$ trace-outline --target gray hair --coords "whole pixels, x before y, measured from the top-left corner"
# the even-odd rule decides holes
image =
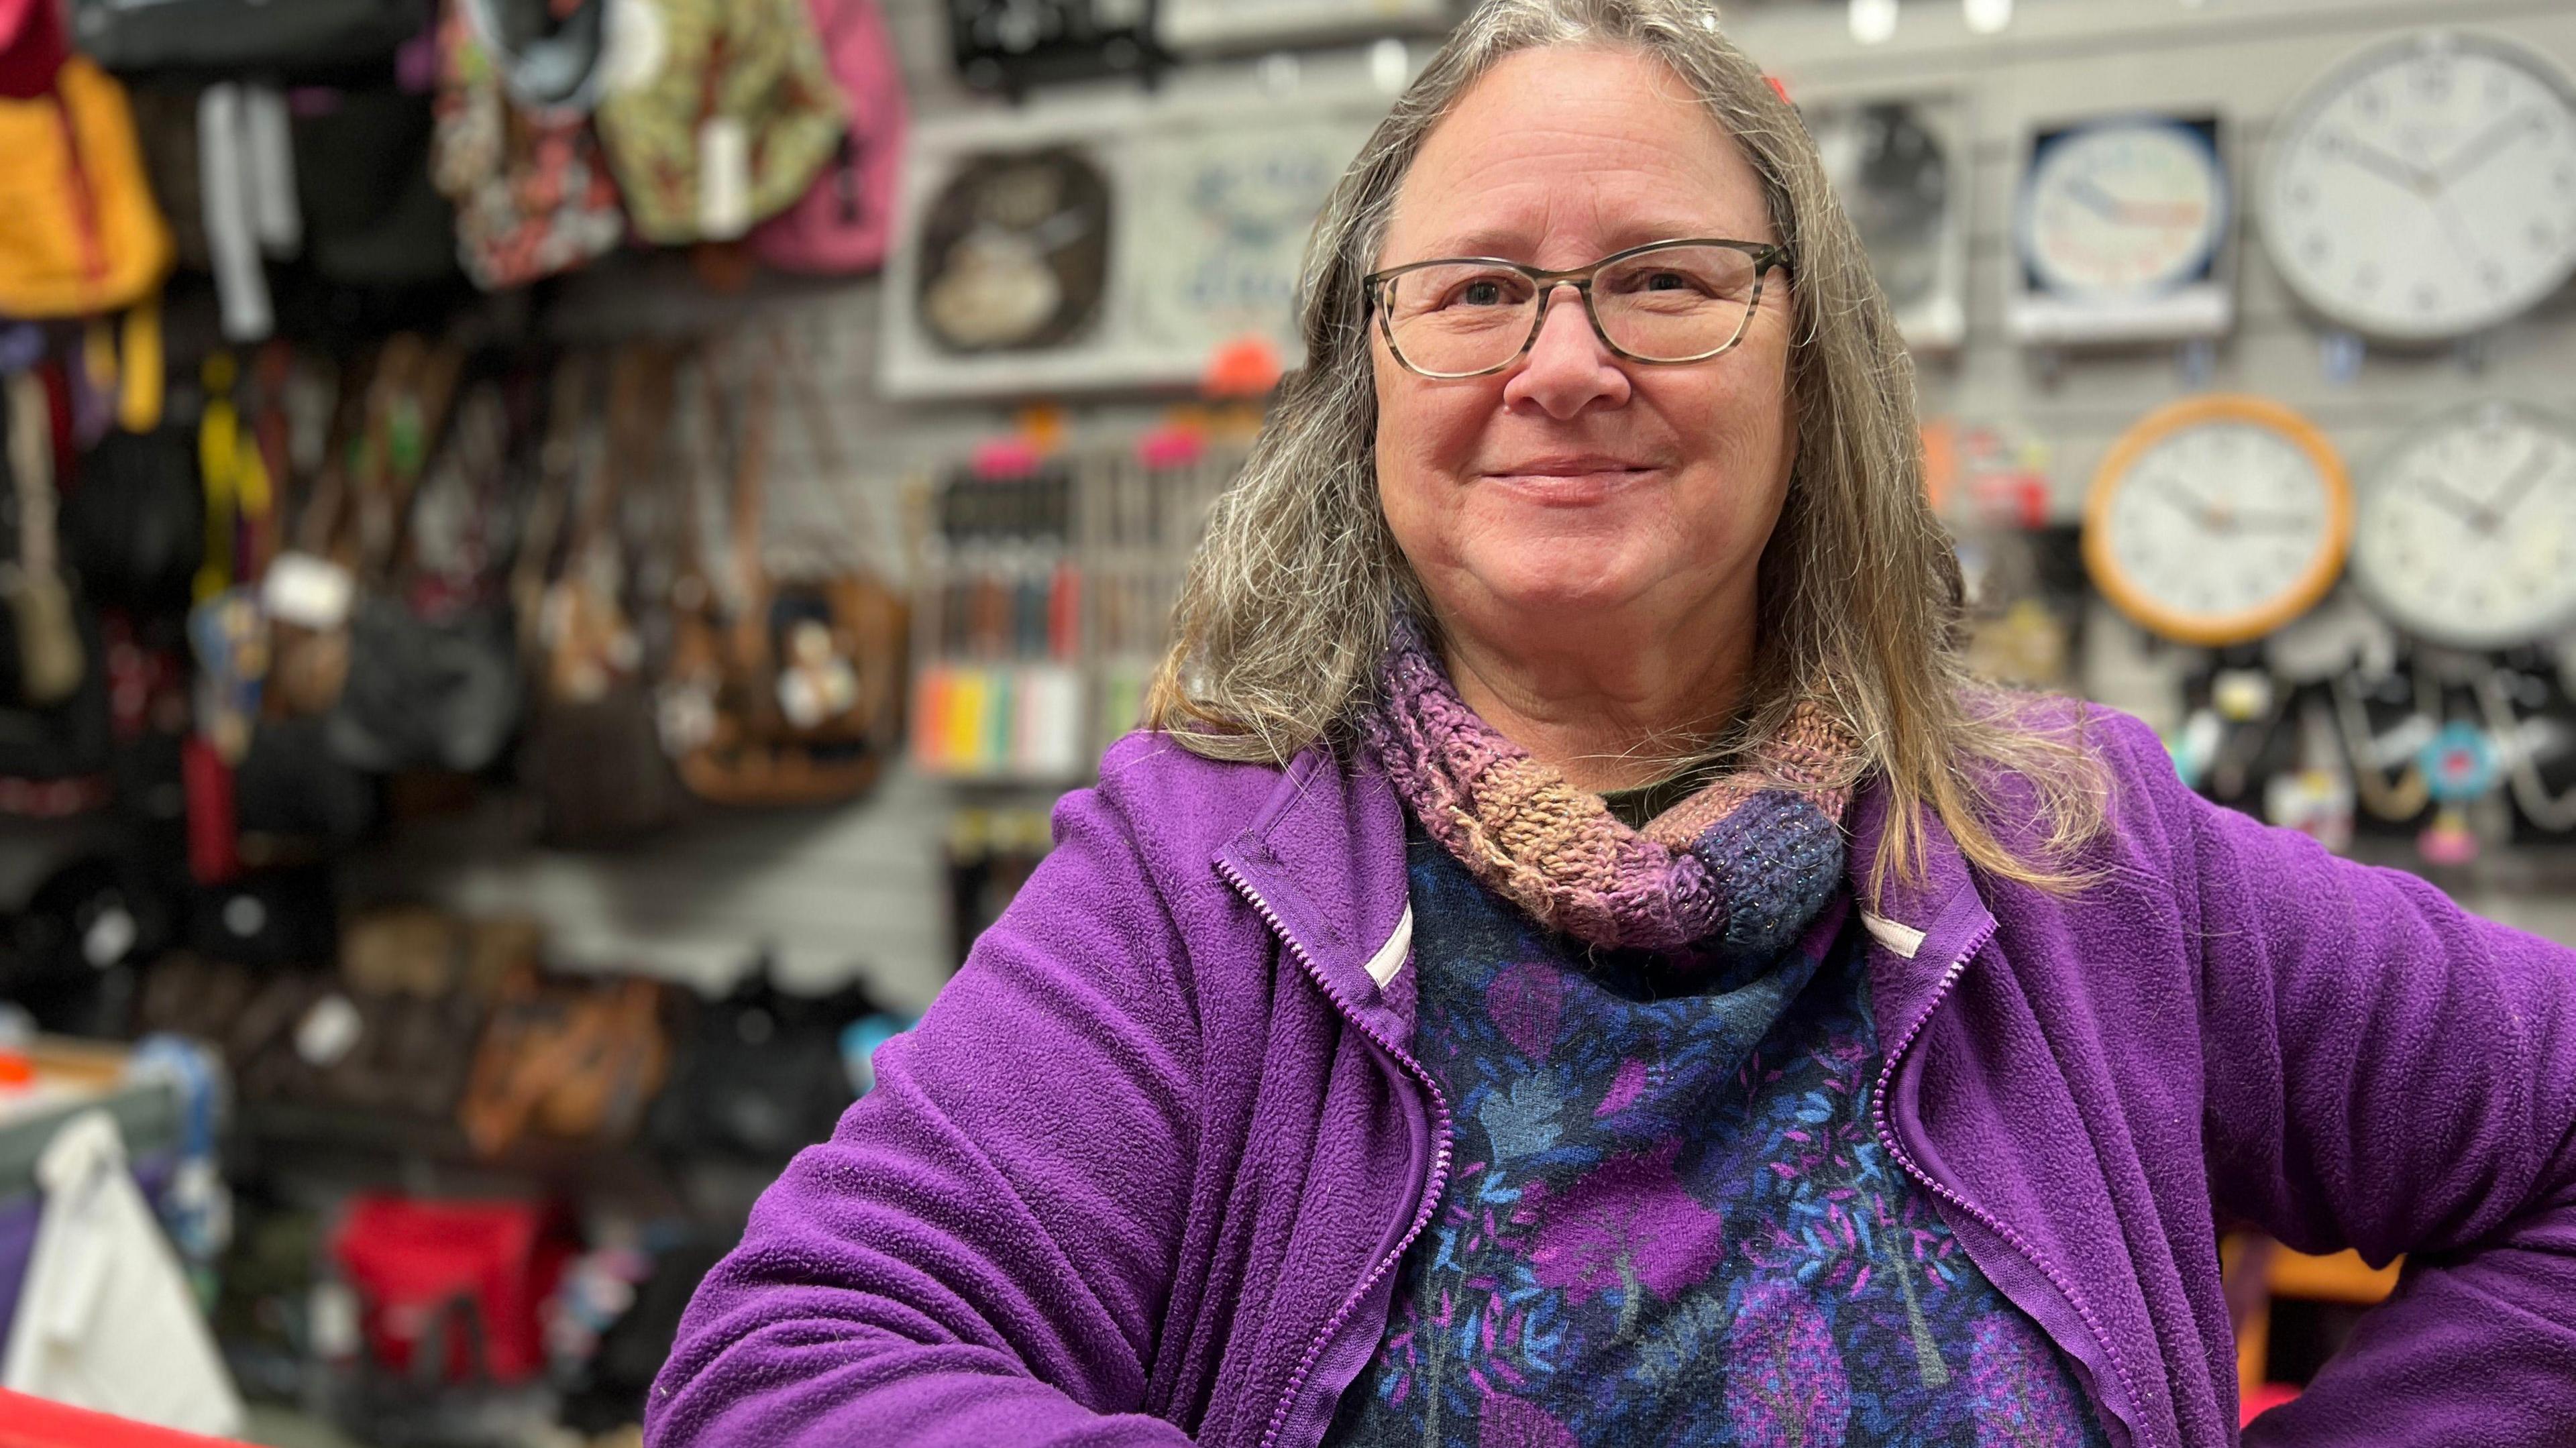
[[[1375,696],[1375,671],[1399,608],[1429,623],[1432,614],[1380,511],[1372,455],[1377,414],[1363,277],[1375,268],[1400,186],[1428,136],[1455,102],[1506,55],[1543,46],[1608,46],[1638,51],[1668,65],[1737,144],[1759,179],[1777,238],[1792,256],[1794,316],[1789,385],[1799,438],[1787,499],[1760,566],[1760,616],[1753,669],[1729,742],[1769,737],[1802,699],[1820,703],[1861,742],[1860,768],[1884,777],[1894,808],[1870,887],[1920,864],[1926,806],[1980,868],[2054,890],[2080,883],[2061,864],[2102,826],[2100,772],[2072,729],[2033,722],[2039,711],[1970,677],[1959,655],[1960,585],[1952,543],[1925,498],[1912,363],[1806,129],[1756,65],[1721,34],[1711,0],[1488,0],[1465,19],[1364,145],[1322,211],[1303,259],[1300,322],[1307,362],[1287,381],[1239,480],[1219,501],[1174,612],[1172,643],[1148,699],[1145,722],[1205,757],[1280,762],[1319,742],[1345,747]],[[2004,773],[2020,777],[2047,828],[2036,858],[2014,856],[1985,823],[1990,786]]]

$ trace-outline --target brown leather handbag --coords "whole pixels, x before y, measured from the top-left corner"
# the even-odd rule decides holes
[[[801,805],[849,800],[873,786],[893,750],[902,712],[904,603],[863,565],[850,563],[784,584],[773,578],[764,558],[765,484],[776,376],[789,373],[820,469],[836,480],[846,467],[822,403],[798,366],[778,367],[779,352],[753,353],[741,384],[728,399],[712,366],[706,369],[700,476],[726,479],[729,491],[727,561],[734,597],[706,583],[694,531],[676,592],[673,665],[665,680],[665,736],[690,792],[712,803],[747,806]],[[696,729],[671,728],[675,693],[699,695]],[[729,464],[716,459],[713,435],[728,415],[735,444]],[[692,496],[683,511],[693,523],[700,509]]]

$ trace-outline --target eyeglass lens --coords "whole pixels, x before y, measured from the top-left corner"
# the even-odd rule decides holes
[[[1742,329],[1756,294],[1758,271],[1749,253],[1726,247],[1688,246],[1652,250],[1601,269],[1593,280],[1593,305],[1603,333],[1620,350],[1649,361],[1683,361],[1702,357],[1728,346]],[[1519,272],[1486,261],[1440,262],[1402,273],[1388,280],[1387,317],[1396,351],[1413,367],[1435,373],[1469,373],[1500,367],[1513,357],[1529,337],[1542,296],[1539,285]]]

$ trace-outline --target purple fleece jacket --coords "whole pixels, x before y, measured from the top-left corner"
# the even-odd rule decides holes
[[[1109,752],[1100,783],[1058,806],[1055,850],[921,1024],[878,1054],[878,1086],[763,1196],[742,1244],[701,1286],[647,1409],[652,1448],[932,1445],[1210,1445],[1313,1448],[1384,1326],[1395,1264],[1447,1179],[1449,1111],[1414,1058],[1403,817],[1383,776],[1316,750],[1284,770],[1201,761],[1164,738],[1134,735]],[[2404,1281],[2300,1399],[2247,1431],[2249,1444],[2576,1444],[2576,953],[2472,917],[2413,876],[2362,867],[2190,795],[2137,722],[2098,710],[2093,734],[2110,766],[2112,828],[2091,850],[2104,881],[2071,900],[1975,874],[1939,826],[1922,878],[1892,888],[1868,923],[1874,1008],[1886,1060],[1875,1118],[1891,1152],[1925,1183],[1976,1264],[2069,1352],[2114,1437],[2137,1448],[2210,1448],[2235,1441],[2235,1363],[2213,1242],[2221,1223],[2250,1221],[2298,1249],[2411,1257]],[[1884,834],[1885,797],[1865,791],[1853,813],[1853,872],[1864,879]],[[2026,818],[2029,800],[2006,789],[1999,817]]]

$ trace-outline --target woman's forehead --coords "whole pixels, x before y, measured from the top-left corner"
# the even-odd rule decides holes
[[[1467,89],[1432,131],[1398,191],[1387,239],[1388,254],[1494,255],[1568,265],[1645,241],[1695,234],[1769,240],[1767,211],[1759,181],[1743,154],[1678,75],[1658,60],[1632,51],[1548,48],[1509,56]],[[1528,255],[1535,250],[1580,251],[1596,248],[1569,260]]]

